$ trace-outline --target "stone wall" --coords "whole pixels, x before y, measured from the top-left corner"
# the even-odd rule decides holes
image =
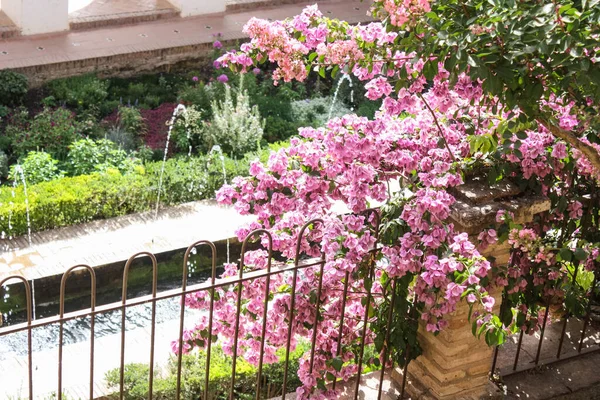
[[[182,63],[194,65],[197,69],[198,63],[208,59],[213,50],[212,43],[201,43],[192,45],[114,55],[115,56],[90,58],[59,63],[19,68],[14,70],[27,75],[31,87],[37,87],[51,80],[90,73],[94,73],[101,77],[126,77],[138,75],[142,73],[154,73],[160,71],[167,71]],[[234,43],[225,43],[229,45]]]

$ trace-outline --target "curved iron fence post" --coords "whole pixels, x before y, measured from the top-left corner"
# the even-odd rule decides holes
[[[78,269],[86,269],[90,275],[91,291],[91,300],[90,311],[91,311],[90,334],[90,400],[94,399],[93,391],[94,363],[95,324],[96,290],[96,275],[94,269],[88,265],[81,264],[69,268],[62,276],[60,288],[59,309],[60,309],[59,314],[60,321],[59,326],[59,339],[58,362],[58,391],[57,395],[59,400],[62,399],[62,370],[63,348],[64,326],[64,307],[66,284],[68,278],[72,272]]]
[[[270,277],[273,241],[271,233],[265,229],[257,229],[248,234],[242,243],[239,273],[239,279],[236,306],[236,318],[233,348],[232,369],[232,375],[230,387],[230,392],[229,396],[230,400],[234,400],[235,384],[235,380],[238,344],[240,317],[242,297],[243,281],[243,273],[246,248],[249,240],[253,237],[264,234],[267,236],[269,244],[268,249],[268,254],[267,277]],[[262,359],[264,347],[264,338],[263,336],[261,346],[261,358],[259,372],[257,380],[260,381],[260,370],[262,367]],[[260,388],[257,386],[257,392],[260,392]]]
[[[211,285],[215,285],[216,275],[216,264],[217,252],[216,247],[213,242],[206,240],[201,240],[194,243],[187,248],[184,255],[183,264],[182,289],[180,319],[178,343],[177,366],[176,398],[180,400],[181,390],[182,356],[183,354],[183,336],[185,313],[185,292],[187,288],[188,262],[192,251],[199,246],[204,245],[208,245],[211,250],[212,259],[211,264]],[[212,335],[213,310],[214,300],[214,287],[210,292],[211,297],[209,315],[207,354],[204,395],[205,400],[208,400],[208,393]]]
[[[124,394],[124,371],[125,343],[126,321],[127,286],[130,267],[133,261],[143,256],[149,257],[152,263],[152,300],[151,325],[149,380],[149,388],[148,399],[152,400],[153,394],[154,364],[154,347],[155,341],[156,313],[157,280],[158,274],[156,257],[152,253],[144,251],[135,254],[128,259],[124,267],[123,278],[122,296],[121,300],[122,306],[121,331],[120,378],[120,391],[119,395],[121,400],[123,400]]]
[[[28,385],[29,399],[33,400],[33,376],[32,353],[32,296],[31,287],[28,281],[23,276],[17,275],[13,275],[5,278],[0,281],[0,289],[9,281],[15,279],[20,280],[24,284],[25,288],[26,302],[27,336],[28,362]],[[0,318],[2,318],[1,313]]]

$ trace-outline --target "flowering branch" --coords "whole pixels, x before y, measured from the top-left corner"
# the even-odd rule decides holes
[[[439,123],[438,119],[434,111],[425,99],[422,93],[418,93],[418,96],[423,102],[433,118],[436,126],[439,132],[445,146],[453,162],[456,162],[456,158],[455,158],[453,153],[450,148],[447,140],[445,136],[442,128]]]

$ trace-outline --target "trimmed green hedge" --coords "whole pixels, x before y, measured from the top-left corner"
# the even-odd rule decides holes
[[[149,210],[155,206],[162,166],[162,162],[147,163],[145,170],[141,168],[135,172],[123,175],[117,170],[72,177],[67,177],[27,186],[32,231],[39,231]],[[161,205],[171,205],[214,197],[214,192],[223,185],[223,179],[221,162],[217,156],[184,159],[180,158],[168,160],[165,166],[161,196]],[[0,232],[14,236],[27,234],[26,206],[23,186],[16,187],[6,186],[0,188]],[[234,176],[247,174],[249,163],[247,158],[238,162],[226,158],[226,168],[228,179]]]
[[[30,217],[33,232],[48,229],[89,221],[95,219],[107,218],[147,209],[154,197],[148,189],[149,181],[147,176],[138,174],[122,175],[116,171],[111,171],[105,174],[95,174],[64,178],[32,185],[28,189]],[[0,190],[0,229],[10,235],[21,235],[27,232],[26,204],[23,187],[15,188],[5,187]]]
[[[150,162],[128,174],[123,174],[115,169],[110,169],[105,172],[71,177],[66,177],[27,186],[32,232],[45,230],[150,210],[155,207],[163,162]],[[223,167],[218,154],[186,158],[173,158],[166,161],[160,199],[161,205],[168,206],[198,200],[214,198],[214,193],[224,184]],[[27,233],[27,220],[24,187],[2,186],[0,190],[0,233],[4,232],[7,236],[19,236]],[[279,142],[259,151],[247,154],[242,160],[235,160],[225,157],[224,161],[228,183],[234,176],[244,176],[248,174],[250,161],[259,158],[262,162],[266,162],[271,151],[288,146],[290,142]]]

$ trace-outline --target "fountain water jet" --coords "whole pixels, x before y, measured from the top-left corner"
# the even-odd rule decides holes
[[[15,179],[13,184],[13,188],[17,187],[19,178],[20,178],[23,188],[26,210],[27,231],[28,241],[28,245],[31,246],[32,244],[31,226],[29,201],[27,189],[27,185],[25,176],[24,171],[21,165],[17,165],[15,168]],[[35,280],[32,279],[31,283],[32,295],[32,309],[33,319],[37,318],[36,317],[35,302]],[[15,197],[15,193],[13,189],[13,197]],[[10,228],[10,222],[9,225]]]
[[[354,94],[353,83],[351,78],[349,74],[344,73],[338,82],[330,108],[328,118],[328,120],[330,120],[332,116],[335,103],[336,103],[339,91],[343,82],[347,79],[349,86],[351,90],[350,99],[352,104],[354,101]],[[354,109],[352,105],[351,107],[351,111],[355,110]]]
[[[159,182],[157,197],[155,209],[155,215],[154,217],[155,221],[158,217],[158,214],[160,202],[160,196],[161,194],[165,168],[168,152],[169,146],[172,130],[174,126],[176,118],[182,113],[186,111],[186,107],[182,104],[179,104],[174,110],[172,117],[170,121],[167,136],[165,147]],[[191,155],[191,145],[189,153]],[[188,131],[188,139],[189,137],[189,129]]]
[[[224,184],[227,184],[227,179],[225,163],[225,158],[222,150],[220,146],[219,145],[215,145],[210,149],[210,154],[217,153],[219,154],[219,158],[221,162]],[[231,239],[227,238],[227,263],[231,262],[230,261],[230,240]]]

